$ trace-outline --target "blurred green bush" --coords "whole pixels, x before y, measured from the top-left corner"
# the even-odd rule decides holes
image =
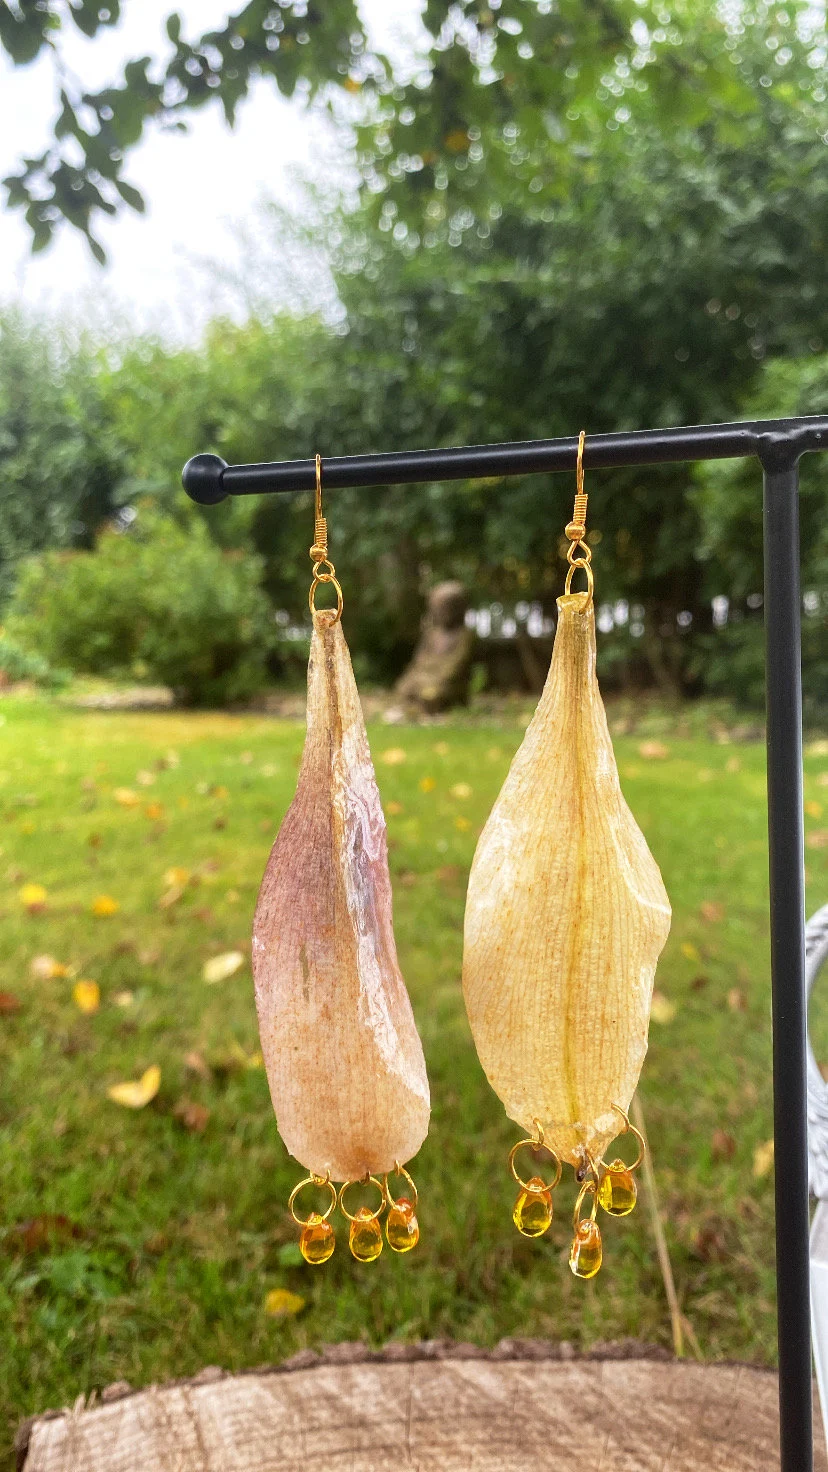
[[[184,525],[161,513],[148,502],[141,502],[131,524],[109,524],[101,531],[94,552],[51,550],[24,563],[8,613],[8,633],[24,650],[52,664],[91,674],[156,681],[170,685],[185,704],[202,705],[246,699],[262,686],[267,676],[267,658],[276,641],[271,609],[262,588],[260,559],[242,550],[224,551],[212,540],[202,519],[192,512]]]
[[[54,669],[43,656],[25,649],[0,629],[0,685],[29,681],[48,689],[56,689],[67,683],[70,677],[68,671]]]

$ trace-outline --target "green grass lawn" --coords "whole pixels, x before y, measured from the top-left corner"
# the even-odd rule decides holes
[[[520,1238],[510,1220],[514,1192],[505,1161],[516,1134],[480,1070],[467,1028],[459,983],[465,882],[476,839],[521,736],[520,723],[371,729],[372,747],[388,819],[398,949],[427,1053],[433,1100],[431,1134],[413,1168],[421,1192],[421,1245],[415,1254],[362,1266],[350,1259],[343,1230],[334,1259],[322,1270],[302,1265],[285,1201],[300,1172],[279,1141],[260,1062],[249,965],[213,986],[202,978],[209,957],[248,946],[255,895],[273,837],[293,791],[303,737],[302,725],[252,716],[77,713],[40,700],[5,700],[0,707],[0,958],[2,1074],[0,1078],[0,1364],[5,1425],[120,1378],[139,1384],[217,1364],[231,1368],[273,1361],[323,1341],[453,1336],[489,1345],[505,1334],[563,1337],[581,1346],[629,1334],[670,1344],[669,1318],[645,1211],[605,1227],[605,1268],[593,1283],[576,1282],[566,1267],[573,1183],[560,1187],[552,1231],[537,1243]],[[615,739],[624,790],[664,874],[675,915],[656,984],[665,1001],[655,1022],[641,1089],[677,1287],[704,1354],[772,1362],[775,1349],[771,1174],[754,1175],[754,1151],[772,1134],[764,758],[763,746],[666,737],[667,756],[642,756],[640,734]],[[809,909],[828,899],[828,757],[823,743],[807,757]],[[161,1067],[161,1091],[147,1108],[133,1113],[108,1099],[111,1084],[139,1077],[151,1064]],[[307,1300],[301,1313],[281,1320],[265,1313],[265,1294],[281,1286]],[[100,1010],[84,1015],[72,997],[77,979],[99,983]],[[47,954],[71,971],[49,980],[32,974],[32,960]],[[45,908],[31,915],[19,897],[27,882],[47,889]],[[110,916],[92,913],[100,895],[118,902]]]

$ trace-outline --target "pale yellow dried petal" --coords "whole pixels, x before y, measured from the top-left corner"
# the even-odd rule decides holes
[[[580,1146],[599,1156],[619,1130],[619,1119],[612,1106],[629,1107],[645,1057],[654,972],[670,926],[670,905],[659,870],[622,795],[596,674],[594,611],[583,593],[558,599],[559,619],[551,668],[539,705],[478,843],[470,877],[466,911],[463,986],[470,1023],[482,1065],[509,1116],[529,1132],[539,1118],[548,1144],[564,1159],[577,1164]]]
[[[279,1131],[290,1153],[308,1169],[339,1181],[386,1173],[415,1155],[428,1131],[430,1099],[422,1047],[396,957],[385,824],[349,654],[340,625],[323,612],[315,616],[308,675],[307,735],[296,794],[273,847],[261,888],[254,923],[252,958],[262,1049]]]

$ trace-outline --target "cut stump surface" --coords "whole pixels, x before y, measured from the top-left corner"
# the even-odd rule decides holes
[[[577,1358],[568,1347],[533,1341],[505,1341],[493,1351],[446,1343],[391,1347],[379,1354],[354,1345],[337,1345],[318,1355],[308,1351],[277,1368],[231,1375],[210,1369],[191,1380],[131,1392],[127,1386],[112,1386],[99,1403],[34,1418],[21,1431],[18,1466],[31,1472],[259,1472],[487,1472],[684,1472],[767,1472],[778,1464],[777,1376],[752,1366],[677,1362],[645,1346],[607,1346],[604,1352]],[[817,1472],[828,1472],[820,1430]]]

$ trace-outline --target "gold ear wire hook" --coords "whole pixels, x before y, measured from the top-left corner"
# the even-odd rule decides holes
[[[565,528],[565,534],[571,543],[566,556],[569,566],[565,584],[565,593],[569,595],[575,568],[583,568],[587,581],[586,608],[592,600],[593,586],[593,577],[590,565],[592,553],[585,540],[586,532],[586,519],[588,496],[584,491],[584,474],[583,461],[586,432],[582,429],[579,434],[576,463],[576,491],[572,519]]]
[[[327,523],[322,513],[322,467],[321,456],[317,453],[315,457],[315,523],[314,544],[310,550],[310,556],[315,563],[327,560]]]
[[[335,567],[328,557],[327,536],[327,520],[322,514],[322,465],[321,456],[317,453],[315,457],[315,522],[314,543],[310,549],[310,556],[314,564],[313,579],[309,594],[309,606],[313,617],[317,612],[315,605],[315,592],[320,583],[331,583],[335,591],[337,600],[336,610],[323,610],[331,616],[328,620],[329,625],[335,623],[341,618],[344,602],[341,587],[336,577]]]

